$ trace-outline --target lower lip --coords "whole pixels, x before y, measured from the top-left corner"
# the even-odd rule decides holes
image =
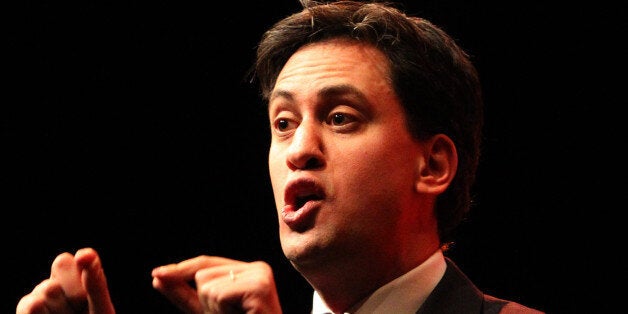
[[[319,207],[321,201],[309,201],[299,208],[293,205],[287,205],[283,208],[281,212],[282,218],[284,222],[289,227],[294,230],[303,229],[313,219],[315,210]]]

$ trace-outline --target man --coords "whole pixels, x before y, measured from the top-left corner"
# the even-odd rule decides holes
[[[314,288],[312,313],[541,313],[520,304],[482,294],[443,252],[452,238],[452,232],[468,212],[471,201],[470,192],[479,158],[483,115],[480,83],[475,69],[467,56],[446,33],[426,20],[407,16],[401,11],[381,3],[341,1],[327,4],[303,2],[305,9],[280,21],[265,33],[258,47],[255,72],[263,97],[267,102],[271,134],[269,169],[278,215],[280,241],[285,256]],[[153,286],[185,313],[278,313],[282,311],[271,267],[263,261],[249,263],[216,256],[201,256],[153,270]],[[17,313],[100,313],[115,313],[97,251],[86,247],[75,254],[63,253],[53,262],[51,276],[18,302]]]

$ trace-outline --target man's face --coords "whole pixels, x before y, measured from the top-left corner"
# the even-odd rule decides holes
[[[420,228],[417,216],[415,182],[418,170],[417,159],[422,153],[422,145],[412,138],[407,129],[403,110],[389,80],[389,66],[383,54],[371,46],[338,40],[333,40],[303,47],[290,58],[280,73],[269,102],[269,114],[272,138],[269,154],[269,169],[278,214],[281,245],[285,255],[297,267],[337,261],[342,259],[379,258],[394,258],[399,245],[413,229]]]

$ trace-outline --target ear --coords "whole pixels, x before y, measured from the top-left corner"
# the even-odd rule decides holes
[[[423,142],[424,150],[418,161],[419,171],[415,186],[416,190],[421,193],[433,194],[437,195],[443,193],[447,188],[453,179],[456,173],[458,162],[457,150],[453,141],[447,136],[443,134],[438,134]]]

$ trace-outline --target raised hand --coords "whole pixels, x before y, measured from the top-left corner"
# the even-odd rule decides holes
[[[28,294],[21,298],[16,308],[16,314],[52,314],[56,313],[107,314],[114,314],[115,310],[110,297],[106,279],[99,256],[93,248],[84,248],[77,251],[75,255],[65,252],[58,255],[53,262],[50,277],[40,283]]]
[[[172,264],[155,268],[152,273],[153,279],[153,286],[181,310],[186,313],[282,313],[281,309],[272,270],[268,264],[260,261],[252,262],[244,262],[221,257],[202,255],[176,264]]]

